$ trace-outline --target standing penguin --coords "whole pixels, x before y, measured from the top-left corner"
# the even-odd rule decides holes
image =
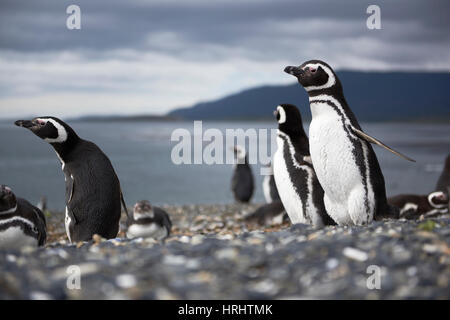
[[[312,164],[310,159],[309,144],[308,138],[303,128],[301,115],[296,106],[289,104],[283,104],[278,106],[274,113],[278,122],[277,141],[277,151],[275,152],[273,165],[275,182],[283,205],[292,223],[302,223],[311,224],[318,227],[325,225],[331,225],[336,223],[327,215],[323,202],[323,190],[318,181]]]
[[[70,242],[87,241],[91,240],[93,235],[97,234],[108,239],[116,237],[119,229],[119,221],[121,214],[121,200],[125,208],[119,181],[108,157],[93,143],[79,138],[73,129],[61,120],[54,117],[40,117],[32,120],[19,120],[14,123],[18,126],[26,128],[39,137],[52,145],[61,162],[66,184],[66,201],[65,220],[66,232]]]
[[[45,217],[41,211],[22,198],[17,198],[10,188],[0,184],[0,249],[19,249],[25,246],[44,246],[46,239],[46,224]]]
[[[235,146],[234,151],[236,161],[232,178],[231,188],[236,201],[245,203],[250,201],[254,191],[254,181],[252,172],[251,168],[249,164],[247,155],[243,147],[239,146]]]
[[[273,168],[271,164],[269,164],[268,169],[269,169],[268,174],[264,176],[263,183],[262,182],[263,192],[264,196],[267,203],[272,203],[276,201],[280,201],[280,197],[277,189],[273,173]]]
[[[160,208],[152,206],[149,201],[144,200],[135,204],[133,212],[133,216],[128,219],[128,223],[127,237],[131,239],[139,237],[147,238],[148,237],[158,240],[163,240],[170,235],[172,224],[168,214]]]
[[[450,197],[450,194],[448,194],[448,188],[450,185],[450,153],[446,158],[443,171],[442,172],[438,180],[436,187],[436,191],[441,191],[445,193]]]
[[[324,190],[324,203],[328,213],[339,225],[362,225],[370,223],[374,218],[379,219],[383,217],[398,217],[398,211],[387,204],[384,178],[376,156],[370,143],[375,143],[404,158],[413,161],[388,147],[376,139],[363,132],[356,118],[346,102],[341,84],[337,76],[330,66],[324,62],[317,60],[310,60],[297,67],[291,66],[286,67],[284,71],[296,77],[298,81],[308,92],[312,117],[309,131],[311,159],[317,174],[318,179]]]
[[[426,195],[419,195],[407,194],[399,195],[392,197],[388,198],[388,203],[393,206],[397,207],[400,211],[400,217],[405,218],[412,219],[420,217],[422,215],[429,216],[437,214],[443,214],[448,212],[449,208],[449,200],[447,196],[444,192],[440,191],[436,191]]]

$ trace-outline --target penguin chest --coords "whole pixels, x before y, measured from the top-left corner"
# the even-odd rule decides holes
[[[345,127],[350,124],[348,120],[329,105],[325,103],[314,103],[311,107],[313,114],[313,119],[310,126],[310,151],[317,177],[325,192],[324,201],[327,210],[331,217],[339,224],[362,224],[370,221],[373,214],[375,198],[370,179],[368,159],[369,155],[369,147]]]
[[[307,223],[304,217],[303,206],[301,198],[297,191],[297,190],[293,183],[293,180],[288,169],[288,165],[290,165],[290,159],[285,159],[285,148],[287,148],[283,139],[277,136],[277,151],[275,152],[273,165],[275,182],[280,198],[287,213],[292,223]]]
[[[33,229],[32,223],[21,218],[11,218],[11,219],[0,221],[0,248],[5,249],[19,249],[28,246],[37,247],[38,243],[37,239],[30,234],[30,232],[25,232],[25,230]]]
[[[168,235],[167,229],[163,226],[159,225],[155,223],[151,223],[149,224],[134,224],[130,225],[127,232],[127,236],[129,239],[142,237],[143,238],[153,238],[157,240],[161,240],[167,237]]]
[[[317,177],[326,194],[332,201],[343,202],[347,200],[349,193],[354,187],[362,184],[363,178],[354,156],[355,144],[359,141],[354,141],[344,127],[341,117],[335,112],[330,111],[312,119],[310,127],[310,151]],[[316,103],[313,108],[320,107]]]

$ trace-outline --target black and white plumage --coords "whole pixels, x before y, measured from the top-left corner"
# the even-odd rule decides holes
[[[21,198],[17,198],[9,187],[0,184],[0,249],[19,249],[25,246],[44,246],[46,239],[46,222],[44,214],[37,208],[32,205],[27,201]]]
[[[448,195],[450,198],[450,194],[448,192],[448,187],[450,187],[450,153],[446,158],[443,171],[442,172],[438,180],[435,190],[437,191],[441,191]]]
[[[275,112],[278,121],[277,142],[277,150],[274,156],[273,166],[275,182],[283,205],[292,223],[302,223],[311,224],[315,226],[331,225],[336,223],[327,215],[323,202],[323,190],[317,179],[314,168],[310,161],[309,140],[303,128],[302,119],[299,110],[293,105],[287,104],[283,104],[278,106]]]
[[[251,168],[249,164],[248,157],[243,147],[239,146],[234,147],[235,160],[236,162],[234,166],[233,174],[232,178],[231,187],[235,200],[239,202],[249,202],[253,194],[254,190],[254,181],[253,174]]]
[[[26,128],[39,137],[52,145],[61,163],[65,178],[66,188],[66,203],[65,218],[66,232],[70,242],[87,241],[91,240],[93,235],[97,234],[108,239],[116,237],[119,230],[119,221],[121,214],[121,201],[124,203],[118,178],[109,159],[98,146],[91,142],[81,139],[70,126],[61,120],[54,117],[40,117],[32,120],[19,120],[14,123],[18,126]]]
[[[129,217],[128,222],[127,237],[131,239],[140,237],[147,238],[153,238],[157,240],[163,240],[169,236],[171,231],[172,225],[169,215],[165,211],[160,208],[152,206],[149,201],[144,200],[135,204],[132,217]]]
[[[411,219],[418,218],[422,215],[427,216],[431,216],[439,214],[444,214],[449,212],[449,199],[445,192],[439,191],[435,191],[428,195],[424,195],[404,194],[395,196],[388,199],[388,203],[393,206],[397,207],[400,211],[400,217],[405,218]]]
[[[273,173],[273,168],[271,164],[267,169],[270,169],[265,173],[269,173],[264,176],[262,185],[264,197],[267,203],[269,204],[276,201],[280,201],[281,200],[276,186],[275,179]]]
[[[284,71],[296,77],[298,81],[308,92],[312,117],[309,132],[311,158],[319,181],[325,191],[324,202],[328,213],[339,225],[361,225],[369,223],[374,219],[380,219],[384,217],[397,217],[399,212],[387,204],[384,178],[376,156],[372,148],[371,143],[377,144],[400,156],[409,160],[413,160],[388,147],[378,140],[363,132],[355,116],[349,107],[345,99],[342,86],[337,76],[330,66],[324,62],[317,60],[310,60],[297,67],[287,66]]]
[[[266,226],[275,225],[283,223],[285,219],[290,220],[287,216],[286,212],[282,203],[279,199],[270,203],[265,204],[259,207],[258,209],[244,217],[244,221],[249,224],[254,224],[262,226]]]

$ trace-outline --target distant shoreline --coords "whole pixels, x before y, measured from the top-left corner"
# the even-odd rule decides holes
[[[167,116],[145,115],[141,116],[85,116],[73,118],[67,118],[66,122],[142,122],[191,122],[195,121],[216,122],[253,122],[258,123],[274,121],[273,117],[248,118],[244,117],[236,118],[223,118],[191,119]],[[360,121],[363,123],[409,123],[432,124],[450,124],[450,117],[440,117],[436,118],[422,118],[400,119],[396,118],[388,120],[372,120]],[[0,119],[0,124],[10,123],[12,124],[16,119]],[[304,117],[305,123],[312,119]]]

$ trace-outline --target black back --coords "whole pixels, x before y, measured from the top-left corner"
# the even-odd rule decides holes
[[[232,178],[231,187],[235,200],[241,202],[249,202],[253,194],[254,190],[254,180],[252,171],[250,166],[248,162],[248,158],[246,155],[244,163],[237,163],[234,170]]]
[[[444,168],[439,178],[436,186],[435,191],[441,191],[448,195],[449,196],[448,192],[448,188],[450,185],[450,153],[445,160]]]
[[[279,201],[280,201],[280,197],[276,185],[273,173],[272,175],[269,176],[269,188],[270,196],[272,200],[272,202]]]
[[[71,238],[72,242],[91,240],[94,234],[98,234],[107,239],[116,237],[119,230],[119,222],[121,214],[121,196],[120,183],[109,159],[94,143],[80,139],[73,147],[60,155],[65,163],[64,172],[66,179],[66,201],[69,215],[75,223],[71,231]]]

